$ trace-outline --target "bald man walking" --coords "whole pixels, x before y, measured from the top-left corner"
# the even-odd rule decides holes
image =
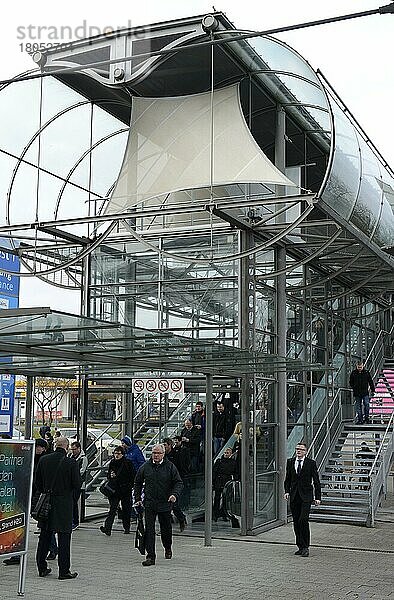
[[[39,577],[47,577],[51,572],[46,560],[50,544],[52,533],[57,531],[58,537],[58,552],[59,580],[75,579],[78,574],[70,572],[70,554],[73,506],[73,494],[81,488],[82,482],[76,461],[66,456],[69,444],[67,438],[59,436],[56,440],[56,451],[41,458],[35,476],[35,486],[39,492],[52,491],[51,498],[51,506],[48,520],[38,523],[40,533],[36,555],[36,560]]]

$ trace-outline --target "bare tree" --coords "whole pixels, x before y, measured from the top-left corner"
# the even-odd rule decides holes
[[[50,426],[53,422],[53,416],[56,412],[61,402],[67,393],[73,389],[72,380],[68,379],[57,378],[37,377],[35,381],[34,396],[34,400],[41,413],[43,425],[46,422],[45,413],[48,413]]]

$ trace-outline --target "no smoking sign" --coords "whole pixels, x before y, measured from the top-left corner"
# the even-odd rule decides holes
[[[132,392],[135,394],[153,394],[158,393],[167,394],[171,397],[179,396],[184,393],[184,379],[156,378],[149,378],[144,379],[140,378],[141,379],[132,379]]]

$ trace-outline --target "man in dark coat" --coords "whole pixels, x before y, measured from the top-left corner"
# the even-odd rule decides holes
[[[321,487],[316,462],[306,456],[307,448],[304,443],[298,443],[296,449],[296,456],[287,461],[286,474],[284,485],[285,492],[284,496],[287,501],[290,497],[290,507],[293,518],[293,524],[298,550],[294,553],[303,557],[309,557],[309,551],[310,539],[309,518],[310,508],[313,501],[318,506],[321,501]]]
[[[82,482],[76,461],[66,456],[68,448],[68,439],[64,437],[58,437],[56,441],[56,451],[41,458],[38,465],[34,481],[37,491],[42,492],[52,490],[51,499],[51,506],[48,521],[39,522],[40,532],[36,555],[36,560],[39,576],[44,577],[50,574],[51,570],[48,566],[46,560],[53,531],[58,533],[58,556],[59,580],[72,579],[77,578],[77,573],[70,573],[70,550],[72,526],[73,496],[74,490],[80,489]]]
[[[165,450],[165,457],[175,465],[182,479],[184,486],[181,496],[183,497],[183,493],[185,490],[185,482],[184,478],[185,474],[189,472],[190,466],[190,457],[186,466],[186,456],[184,456],[177,450],[180,450],[188,454],[188,450],[181,446],[175,451],[172,438],[164,438],[163,443]],[[180,532],[183,532],[187,524],[187,519],[181,507],[181,502],[183,498],[180,498],[180,500],[175,502],[172,507],[173,513],[178,520],[180,528]],[[180,440],[180,436],[175,436]]]
[[[357,419],[356,424],[370,423],[369,414],[370,403],[369,388],[371,391],[371,395],[373,395],[375,391],[374,383],[370,374],[364,367],[363,361],[358,361],[356,365],[356,369],[353,370],[350,376],[349,384],[353,391]]]
[[[188,448],[190,456],[190,469],[192,473],[198,472],[199,468],[200,445],[201,443],[201,430],[194,426],[190,420],[191,419],[186,419],[184,423],[184,427],[181,432],[182,444],[185,448]]]
[[[194,410],[189,418],[193,425],[194,426],[201,430],[202,438],[204,440],[205,424],[205,415],[203,403],[201,401],[197,401]]]
[[[221,401],[216,404],[216,408],[213,414],[213,435],[214,451],[214,455],[216,455],[224,445],[231,435],[232,431],[230,420],[228,414],[226,414],[224,405]]]
[[[155,564],[156,555],[155,548],[155,526],[156,516],[158,516],[161,530],[161,537],[166,559],[172,559],[172,537],[171,514],[172,506],[178,499],[183,487],[182,480],[174,464],[165,457],[165,449],[163,444],[158,444],[153,447],[151,459],[143,464],[137,472],[134,484],[134,492],[136,505],[142,505],[141,498],[143,484],[145,484],[144,494],[145,520],[145,532],[146,560],[142,561],[142,566],[150,566]]]
[[[213,514],[214,521],[218,520],[219,516],[223,516],[224,520],[228,520],[226,515],[220,509],[220,504],[222,493],[226,483],[236,476],[237,468],[237,464],[234,457],[232,455],[232,449],[229,447],[224,450],[223,456],[215,462],[213,469],[213,476],[212,474],[214,495]]]

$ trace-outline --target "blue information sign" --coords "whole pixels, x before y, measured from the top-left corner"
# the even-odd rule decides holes
[[[12,272],[17,273],[20,271],[20,262],[19,257],[11,253],[10,251],[0,247],[0,294],[8,296],[19,297],[19,289],[20,277],[11,274]]]
[[[19,257],[14,254],[9,249],[0,246],[0,309],[11,309],[19,307],[19,277],[11,274],[20,272],[20,262]],[[9,374],[0,374],[0,433],[5,433],[12,436],[13,426],[15,377]],[[0,358],[0,362],[8,362],[10,358]]]

